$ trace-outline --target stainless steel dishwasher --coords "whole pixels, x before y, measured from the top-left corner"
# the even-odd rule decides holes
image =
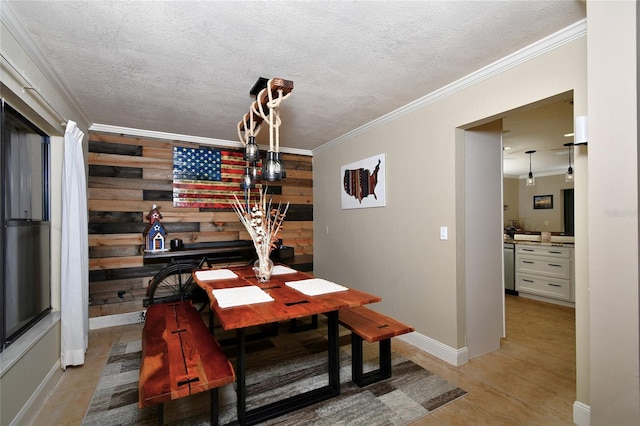
[[[515,287],[515,243],[504,243],[504,280],[505,292],[512,294],[517,294]]]

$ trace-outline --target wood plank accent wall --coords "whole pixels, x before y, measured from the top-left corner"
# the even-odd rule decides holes
[[[163,216],[162,222],[168,232],[168,239],[179,238],[186,244],[205,242],[251,240],[233,211],[191,208],[174,208],[172,201],[172,146],[199,147],[196,143],[145,138],[118,134],[89,132],[89,145],[88,211],[89,219],[89,289],[90,297],[89,316],[94,317],[140,311],[149,281],[165,264],[144,262],[143,232],[147,223],[146,216],[155,203]],[[296,264],[305,264],[308,270],[313,261],[313,204],[312,157],[283,153],[283,159],[286,163],[287,178],[280,182],[269,182],[274,202],[291,203],[281,235],[284,245],[294,247]],[[122,299],[117,296],[120,290],[127,292]]]

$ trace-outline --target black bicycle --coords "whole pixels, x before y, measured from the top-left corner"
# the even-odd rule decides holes
[[[147,301],[148,305],[187,300],[191,300],[194,305],[200,311],[204,310],[209,304],[209,300],[205,291],[196,284],[191,273],[201,268],[207,260],[205,256],[200,262],[186,262],[172,263],[159,271],[150,281],[147,290]]]
[[[212,243],[212,246],[199,249],[188,249],[183,251],[155,254],[148,257],[159,258],[170,258],[171,262],[157,273],[149,282],[147,290],[147,298],[144,302],[145,307],[154,304],[190,300],[199,311],[204,310],[209,304],[209,298],[205,291],[197,285],[192,275],[194,271],[201,269],[206,265],[209,269],[214,264],[243,262],[252,263],[254,259],[253,243],[249,241],[236,241],[219,244]]]

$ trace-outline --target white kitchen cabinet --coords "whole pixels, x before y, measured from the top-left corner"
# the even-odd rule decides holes
[[[573,280],[574,274],[573,247],[564,247],[540,245],[516,244],[516,291],[570,302],[574,302],[574,284]]]

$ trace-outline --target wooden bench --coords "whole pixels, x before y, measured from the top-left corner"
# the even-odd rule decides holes
[[[414,328],[363,306],[339,310],[339,323],[351,331],[352,341],[352,381],[361,387],[391,377],[391,338],[406,333],[413,332]],[[379,368],[365,373],[363,371],[363,339],[370,343],[379,342]]]
[[[210,419],[212,425],[218,425],[218,387],[235,381],[235,371],[218,343],[209,332],[199,313],[189,301],[151,305],[147,310],[145,323],[142,334],[142,356],[139,383],[139,408],[158,404],[158,424],[164,424],[164,402],[209,390],[211,408]]]

